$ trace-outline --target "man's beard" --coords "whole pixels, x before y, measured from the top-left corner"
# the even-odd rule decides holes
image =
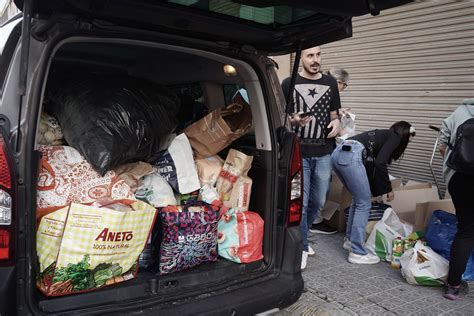
[[[314,63],[307,67],[304,67],[305,71],[311,74],[316,74],[320,72],[320,64],[318,63]],[[317,70],[314,70],[315,69]]]

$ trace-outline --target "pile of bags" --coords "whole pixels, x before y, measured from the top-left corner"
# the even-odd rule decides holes
[[[253,157],[233,149],[228,151],[225,161],[217,155],[250,129],[252,123],[250,107],[243,99],[237,97],[232,105],[212,112],[188,126],[178,136],[172,133],[177,124],[176,117],[180,100],[170,91],[146,80],[94,76],[64,80],[60,86],[50,88],[45,107],[49,114],[42,115],[38,137],[42,154],[38,179],[37,204],[37,242],[40,267],[36,285],[47,296],[65,295],[92,290],[134,278],[139,268],[150,268],[164,274],[183,271],[204,263],[216,261],[219,256],[238,263],[246,263],[262,259],[263,221],[259,214],[249,210],[252,180],[247,174],[251,167]]]

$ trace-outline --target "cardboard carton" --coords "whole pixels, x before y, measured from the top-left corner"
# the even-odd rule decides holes
[[[417,203],[420,203],[439,200],[437,189],[436,187],[429,184],[422,185],[417,185],[425,188],[413,188],[413,186],[406,188],[402,187],[395,191],[394,190],[395,195],[394,200],[390,202],[385,202],[390,205],[391,205],[393,209],[402,220],[414,225],[415,223],[415,218]]]
[[[428,225],[431,218],[432,213],[437,210],[442,210],[451,213],[455,214],[455,209],[453,203],[451,199],[446,199],[442,200],[437,200],[420,203],[416,203],[416,207],[414,227],[415,231],[422,230],[420,231],[425,231]]]

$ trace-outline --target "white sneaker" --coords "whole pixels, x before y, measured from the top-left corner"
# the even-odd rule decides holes
[[[368,253],[365,255],[359,255],[352,252],[350,252],[348,257],[348,261],[351,263],[356,264],[376,264],[380,262],[380,258],[378,256]]]
[[[343,249],[350,251],[351,249],[351,241],[349,239],[345,238],[344,237]]]
[[[301,269],[302,271],[306,268],[308,255],[308,252],[304,251],[302,252]]]
[[[315,254],[315,253],[314,249],[310,246],[308,246],[308,253],[307,251],[308,256],[314,256]]]

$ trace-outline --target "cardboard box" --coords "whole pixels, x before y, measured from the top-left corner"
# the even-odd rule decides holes
[[[415,218],[414,229],[416,231],[420,230],[425,231],[428,224],[431,218],[433,212],[437,210],[442,210],[451,213],[455,214],[455,209],[453,203],[451,199],[440,200],[430,201],[422,203],[417,203],[416,206]]]
[[[414,188],[411,186],[405,189],[401,188],[395,191],[395,197],[393,201],[385,203],[390,205],[400,218],[404,221],[414,225],[415,223],[415,218],[417,203],[420,203],[439,200],[437,189],[435,186],[431,186],[431,184],[424,184],[425,188]],[[430,188],[426,188],[427,185]]]
[[[327,224],[338,229],[339,232],[345,232],[346,226],[346,222],[344,214],[344,210],[350,206],[352,201],[352,196],[350,192],[344,187],[340,179],[333,173],[330,190],[328,196],[325,207],[324,206],[323,212],[327,215],[322,214],[323,218],[327,220]],[[392,188],[396,188],[401,186],[402,182],[402,178],[393,178],[392,182]],[[332,217],[328,218],[326,217],[332,214]]]

